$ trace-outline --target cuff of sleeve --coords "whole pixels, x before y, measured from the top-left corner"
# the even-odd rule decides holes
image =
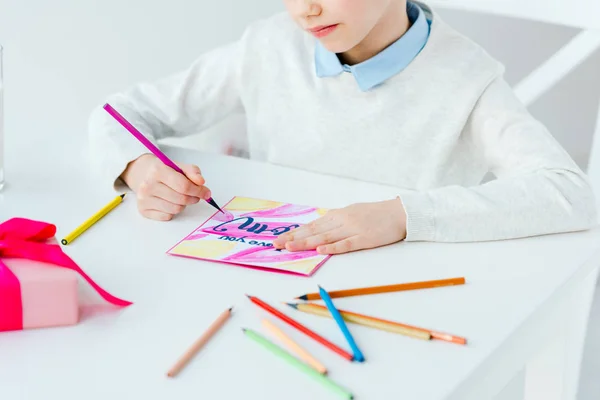
[[[113,190],[120,193],[130,192],[131,190],[126,184],[120,177],[125,170],[129,162],[133,161],[138,157],[133,157],[132,159],[119,163],[115,162],[110,165],[107,169],[105,177],[107,186],[112,187]]]
[[[99,175],[101,187],[110,188],[116,192],[120,193],[131,192],[131,190],[120,177],[127,167],[129,163],[135,160],[145,153],[142,151],[117,149],[113,149],[113,153],[105,154],[101,158],[96,155],[92,155],[93,163],[96,170]]]
[[[426,193],[417,193],[406,193],[400,196],[406,215],[406,236],[405,241],[434,241],[435,235],[435,223],[433,203]]]

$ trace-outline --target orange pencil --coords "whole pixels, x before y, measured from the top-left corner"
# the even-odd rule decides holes
[[[272,322],[266,319],[263,319],[263,325],[284,343],[285,346],[287,347],[301,359],[308,364],[314,369],[323,375],[327,375],[327,369],[307,351],[294,341],[288,336],[276,325]]]
[[[378,318],[356,313],[342,310],[338,310],[344,319],[350,322],[374,328],[393,332],[415,337],[416,338],[428,340],[430,338],[449,342],[464,345],[468,342],[465,338],[418,327]],[[325,317],[330,317],[326,307],[321,305],[301,303],[299,304],[292,304],[288,303],[289,306],[298,310],[304,312]]]
[[[335,298],[357,296],[402,291],[422,289],[440,287],[465,284],[465,277],[456,278],[418,282],[379,286],[359,288],[341,290],[328,292],[331,298]],[[304,300],[320,300],[321,298],[319,293],[310,293],[297,297],[297,299]]]
[[[232,307],[223,312],[209,327],[204,334],[195,341],[192,345],[167,373],[167,377],[175,377],[195,355],[225,323],[231,315]]]

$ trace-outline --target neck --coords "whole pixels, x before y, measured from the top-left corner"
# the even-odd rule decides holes
[[[406,33],[410,26],[410,22],[406,10],[406,1],[391,1],[388,8],[375,26],[363,40],[358,45],[344,53],[339,54],[341,61],[349,65],[357,64],[371,58],[379,53],[396,41]]]

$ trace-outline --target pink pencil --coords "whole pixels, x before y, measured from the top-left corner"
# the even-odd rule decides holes
[[[125,128],[163,163],[181,174],[185,175],[183,171],[171,160],[157,147],[150,141],[129,122],[118,112],[113,107],[107,103],[103,108],[118,122]],[[223,213],[221,209],[213,199],[209,197],[206,201],[212,206]]]

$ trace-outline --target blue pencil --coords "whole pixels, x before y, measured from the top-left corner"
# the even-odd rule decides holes
[[[325,303],[326,306],[342,332],[353,351],[354,359],[359,362],[364,362],[365,358],[354,340],[344,320],[339,312],[335,307],[331,298],[327,292],[319,285],[319,290],[321,298]]]

